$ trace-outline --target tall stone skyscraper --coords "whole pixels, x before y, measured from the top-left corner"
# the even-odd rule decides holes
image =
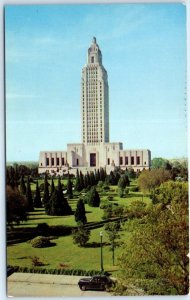
[[[108,78],[107,73],[102,63],[102,54],[94,36],[91,46],[88,50],[87,63],[82,69],[81,90],[81,109],[82,141],[81,143],[77,143],[67,144],[67,150],[55,151],[41,151],[39,161],[38,173],[47,173],[58,176],[68,173],[72,174],[76,174],[77,170],[81,171],[83,174],[102,168],[106,169],[107,175],[117,167],[123,170],[132,169],[137,172],[150,168],[151,162],[151,152],[147,149],[123,149],[123,144],[120,142],[109,142],[109,95]]]
[[[87,63],[82,70],[81,93],[82,130],[82,141],[84,144],[95,145],[102,143],[109,142],[109,90],[108,83],[107,72],[103,66],[102,61],[102,55],[99,47],[96,41],[96,38],[94,37],[91,45],[88,50]]]

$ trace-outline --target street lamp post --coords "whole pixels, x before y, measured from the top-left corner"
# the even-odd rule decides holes
[[[103,266],[103,247],[102,243],[103,233],[101,230],[100,234],[101,246],[101,272],[103,272],[104,271]]]

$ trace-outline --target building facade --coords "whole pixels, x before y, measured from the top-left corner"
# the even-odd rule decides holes
[[[102,61],[102,55],[95,38],[93,38],[91,46],[88,50],[87,63],[82,69],[81,88],[81,122],[82,144],[67,144],[67,151],[46,151],[40,152],[39,165],[39,173],[43,173],[47,172],[53,175],[61,175],[68,172],[75,174],[77,169],[78,169],[84,173],[92,171],[99,168],[105,168],[108,173],[116,167],[120,167],[122,169],[131,168],[135,171],[139,171],[150,168],[151,158],[151,150],[145,149],[123,150],[123,144],[119,142],[109,143],[109,89],[107,72],[103,66]]]

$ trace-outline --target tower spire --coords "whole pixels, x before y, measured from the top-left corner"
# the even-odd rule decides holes
[[[107,73],[105,69],[102,64],[102,56],[100,48],[96,42],[96,38],[93,37],[91,46],[88,50],[87,64],[85,66],[82,71],[81,93],[82,121],[82,141],[84,144],[88,144],[105,143],[109,142],[109,91]]]
[[[96,44],[96,37],[93,37],[92,42],[94,44]]]

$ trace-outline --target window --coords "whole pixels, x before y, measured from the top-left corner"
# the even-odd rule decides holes
[[[108,158],[108,163],[106,164],[110,165],[110,158]]]
[[[79,159],[77,157],[76,162],[77,167],[79,164]]]
[[[51,158],[51,164],[54,165],[54,158]]]
[[[57,165],[59,165],[59,158],[57,158],[56,161]]]
[[[120,157],[120,165],[123,165],[123,157]]]
[[[131,156],[131,165],[134,165],[134,156]]]
[[[137,156],[137,165],[140,165],[140,156]]]
[[[62,165],[64,165],[64,158],[62,158]]]
[[[125,157],[125,165],[128,165],[128,157]]]
[[[49,166],[49,158],[46,158],[46,165]]]
[[[91,59],[91,63],[94,63],[94,57],[92,55]]]

